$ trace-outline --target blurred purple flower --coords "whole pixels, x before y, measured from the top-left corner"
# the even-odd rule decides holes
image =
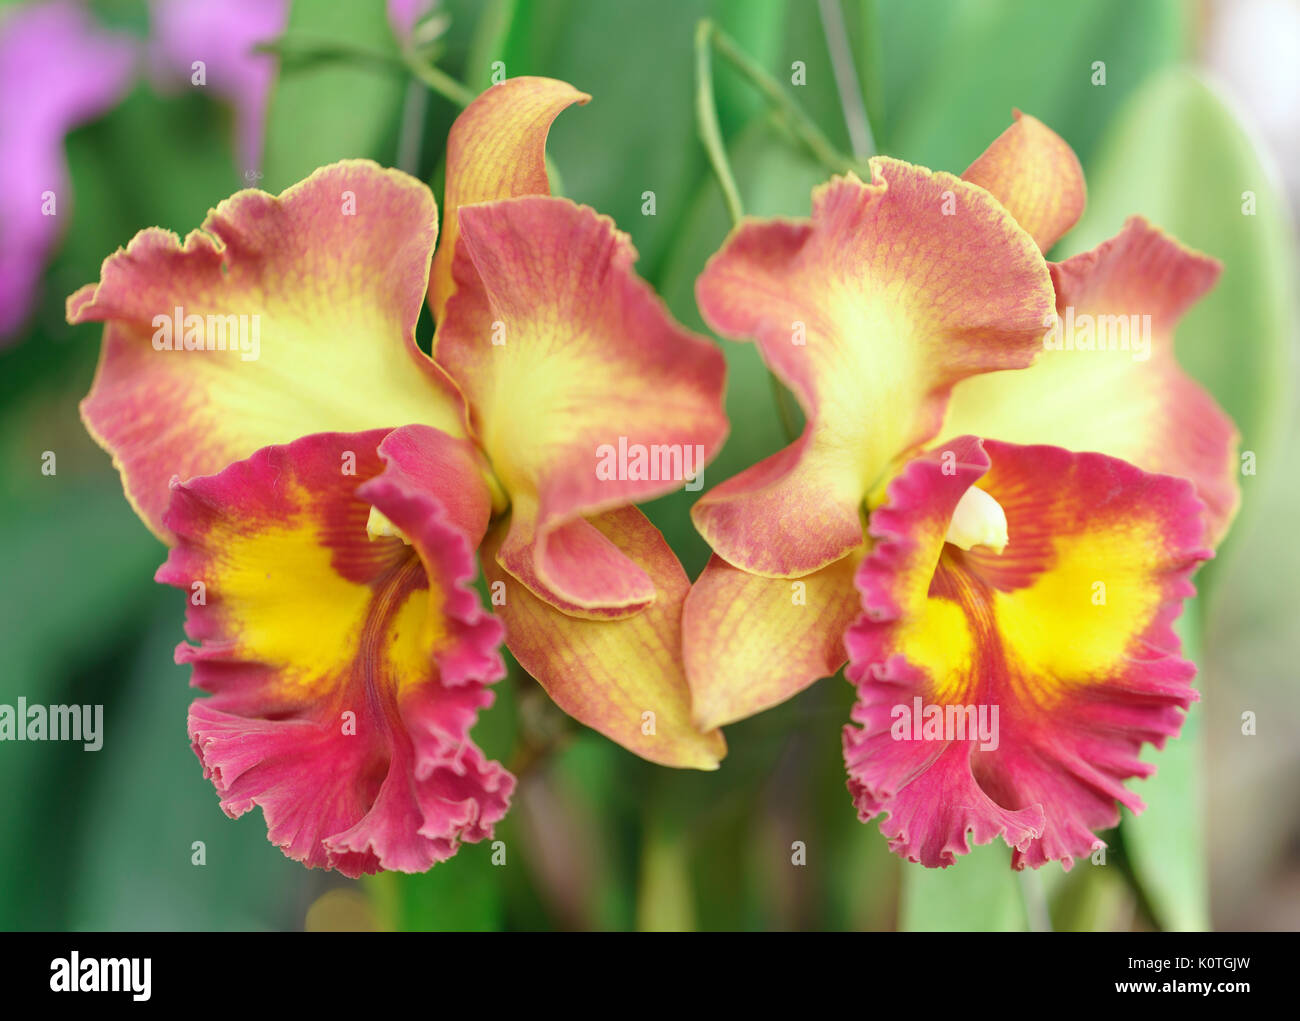
[[[388,18],[396,36],[400,40],[409,39],[418,23],[436,6],[437,0],[388,0],[387,5]]]
[[[160,84],[180,82],[209,88],[235,108],[236,157],[245,174],[260,170],[267,104],[276,69],[275,57],[254,51],[253,47],[281,36],[287,21],[289,0],[223,0],[219,4],[206,0],[153,0],[152,13],[151,67]],[[202,62],[200,82],[197,62]]]
[[[63,147],[64,136],[74,127],[96,117],[117,103],[132,79],[136,45],[128,38],[103,31],[77,2],[65,0],[12,9],[0,22],[0,163],[5,177],[0,192],[0,338],[11,337],[23,323],[32,307],[43,267],[59,236],[69,208],[69,182]]]

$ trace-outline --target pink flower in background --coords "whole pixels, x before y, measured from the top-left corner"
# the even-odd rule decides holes
[[[102,30],[78,3],[61,2],[18,8],[0,20],[0,163],[5,177],[0,192],[0,338],[12,337],[30,312],[44,265],[59,237],[70,207],[69,178],[63,150],[63,138],[73,127],[92,120],[117,103],[132,78],[135,44],[127,38]]]
[[[155,76],[165,82],[194,82],[196,60],[203,63],[204,86],[234,107],[237,159],[246,171],[260,168],[264,138],[265,114],[277,64],[272,56],[254,51],[255,45],[272,40],[283,32],[288,16],[287,0],[223,0],[219,4],[206,0],[156,0],[152,5],[151,62]]]
[[[387,0],[387,12],[389,21],[398,39],[404,41],[410,39],[419,23],[438,6],[438,0]]]

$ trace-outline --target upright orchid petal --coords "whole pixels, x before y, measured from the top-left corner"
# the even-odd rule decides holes
[[[126,37],[102,31],[79,3],[59,1],[9,9],[0,18],[0,163],[4,168],[4,185],[0,189],[0,340],[13,334],[23,324],[34,303],[41,274],[71,210],[69,179],[63,151],[64,136],[74,127],[98,116],[117,103],[131,82],[136,46]]]
[[[421,306],[437,227],[436,208],[428,188],[414,179],[366,161],[347,161],[322,169],[277,197],[248,189],[221,203],[181,246],[175,234],[151,227],[104,263],[100,283],[82,288],[67,301],[70,322],[106,322],[99,370],[81,411],[88,429],[113,456],[132,506],[161,538],[167,534],[162,521],[170,478],[212,474],[264,446],[323,431],[350,431],[424,423],[454,434],[463,432],[463,408],[453,386],[415,343],[414,330]]]
[[[504,584],[504,602],[498,608],[507,630],[511,652],[565,712],[649,761],[680,768],[716,769],[726,747],[719,730],[698,727],[691,717],[691,697],[684,673],[681,652],[681,607],[691,585],[681,565],[657,529],[635,508],[626,507],[592,518],[589,526],[644,572],[656,591],[655,602],[637,615],[618,620],[586,620],[566,614],[534,595],[498,564],[497,548],[504,537],[501,527],[490,533],[483,547],[484,571],[494,588]]]
[[[1042,251],[1046,252],[1077,222],[1085,206],[1086,190],[1081,164],[1069,145],[1039,120],[1014,110],[1014,121],[962,175],[964,180],[978,185],[991,192],[1023,228],[1030,233]]]
[[[455,287],[453,268],[460,228],[457,213],[461,206],[521,196],[551,194],[545,162],[545,142],[552,122],[558,114],[573,103],[584,104],[592,98],[563,81],[525,76],[506,80],[485,90],[456,120],[448,136],[444,203],[446,220],[443,238],[435,257],[428,291],[434,316],[440,323]]]
[[[1050,276],[1034,241],[987,191],[956,178],[890,159],[877,158],[870,184],[850,176],[835,179],[815,193],[812,222],[748,221],[738,226],[698,280],[697,296],[704,318],[716,331],[733,338],[756,338],[766,363],[798,396],[808,424],[798,441],[709,492],[694,508],[695,523],[719,557],[752,573],[782,578],[807,574],[843,557],[862,543],[861,509],[865,496],[886,479],[892,465],[937,432],[952,384],[971,374],[1028,365],[1039,346],[1044,316],[1053,309]]]
[[[1066,867],[1101,845],[1094,833],[1119,821],[1117,801],[1139,812],[1143,804],[1122,782],[1154,771],[1137,757],[1145,741],[1158,747],[1179,732],[1185,709],[1198,698],[1190,683],[1195,667],[1181,658],[1172,623],[1193,588],[1188,579],[1198,562],[1212,555],[1203,545],[1203,506],[1188,481],[1144,472],[1112,457],[960,437],[914,461],[889,485],[887,504],[872,513],[871,532],[878,542],[857,573],[864,614],[845,637],[859,699],[843,737],[850,789],[863,820],[883,814],[882,829],[895,851],[928,866],[946,866],[968,850],[968,833],[982,844],[1001,834],[1012,847],[1015,868],[1058,860]],[[963,495],[976,485],[1004,509],[1009,540],[1001,554],[979,544],[966,551],[944,541]]]
[[[196,61],[202,64],[204,86],[234,106],[237,156],[243,171],[256,171],[261,165],[267,105],[277,66],[273,55],[255,50],[256,45],[271,41],[283,32],[289,13],[289,0],[222,0],[221,4],[206,0],[153,0],[151,49],[155,75],[164,82],[183,81],[188,87],[194,80]]]
[[[178,540],[157,578],[190,594],[187,634],[201,644],[179,646],[177,661],[193,663],[193,684],[213,693],[191,707],[189,729],[195,750],[232,818],[260,805],[270,839],[294,860],[355,875],[383,869],[422,871],[454,854],[460,842],[486,839],[507,808],[514,780],[499,764],[487,761],[467,735],[479,711],[493,701],[485,685],[503,676],[500,623],[484,613],[470,584],[476,572],[472,550],[486,522],[488,501],[473,453],[464,442],[426,428],[384,438],[384,430],[353,434],[324,433],[262,450],[217,474],[175,484],[166,523]],[[368,537],[366,526],[372,503],[410,539]],[[428,489],[430,464],[438,466],[437,496]]]
[[[683,612],[683,654],[691,690],[694,721],[703,728],[733,723],[784,701],[820,679],[835,674],[847,659],[842,635],[859,614],[854,578],[863,553],[861,549],[797,580],[761,577],[738,569],[715,555],[690,590]]]
[[[675,324],[654,292],[632,270],[636,250],[609,219],[564,199],[529,197],[462,207],[456,292],[435,337],[435,356],[468,400],[471,427],[511,501],[509,530],[497,554],[502,565],[539,597],[578,616],[621,616],[640,610],[656,597],[651,578],[586,518],[670,491],[695,478],[720,446],[727,429],[722,403],[725,367],[717,347]]]
[[[1174,354],[1173,331],[1186,310],[1214,285],[1222,266],[1215,260],[1189,249],[1140,218],[1130,219],[1118,235],[1094,249],[1050,267],[1056,291],[1056,315],[1045,321],[1043,351],[1032,368],[969,379],[955,387],[942,433],[947,437],[970,433],[1018,443],[1048,443],[1076,450],[1094,450],[1122,458],[1146,470],[1189,478],[1209,508],[1208,538],[1214,545],[1224,536],[1239,502],[1236,429],[1212,397],[1180,369]]]

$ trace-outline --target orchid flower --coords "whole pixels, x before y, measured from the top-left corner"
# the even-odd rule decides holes
[[[660,534],[633,505],[681,486],[683,478],[600,476],[596,451],[605,444],[690,445],[711,458],[725,436],[723,358],[712,343],[681,328],[632,268],[636,250],[607,217],[549,193],[543,148],[557,113],[589,97],[561,81],[520,77],[490,88],[460,115],[448,136],[444,232],[435,254],[437,211],[430,189],[407,175],[355,159],[323,168],[277,197],[247,189],[222,202],[186,240],[149,228],[104,263],[101,280],[69,298],[70,322],[105,322],[102,361],[82,411],[87,428],[113,456],[134,509],[171,550],[157,578],[189,593],[187,635],[176,654],[211,697],[194,702],[188,728],[197,754],[232,817],[261,805],[271,840],[293,859],[355,875],[380,869],[418,871],[489,835],[507,808],[514,779],[473,744],[468,732],[503,672],[500,637],[563,710],[638,754],[666,765],[714,769],[725,750],[720,734],[693,726],[681,652],[680,616],[690,582]],[[437,325],[431,358],[417,347],[414,329],[427,293]],[[499,619],[486,612],[472,587],[477,549]]]
[[[1142,809],[1123,781],[1153,772],[1137,752],[1177,734],[1195,692],[1171,624],[1192,588],[1188,576],[1223,535],[1236,507],[1235,428],[1204,390],[1182,373],[1173,356],[1173,329],[1185,309],[1212,285],[1221,267],[1136,218],[1100,247],[1057,264],[1043,256],[1081,215],[1085,191],[1081,167],[1067,144],[1041,122],[1017,112],[1015,121],[960,178],[887,158],[872,158],[870,181],[838,176],[814,192],[811,220],[746,220],[738,225],[698,279],[697,297],[706,322],[725,337],[756,340],[768,368],[798,397],[807,424],[791,445],[704,494],[692,516],[715,553],[685,603],[685,656],[697,724],[717,727],[775,705],[846,664],[859,698],[843,737],[850,791],[863,821],[878,816],[894,851],[928,866],[948,865],[976,843],[1003,836],[1017,866],[1071,861],[1101,845],[1094,833],[1118,822],[1117,802]],[[974,733],[981,719],[998,733]]]

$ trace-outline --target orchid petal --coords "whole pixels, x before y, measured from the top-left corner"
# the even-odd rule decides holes
[[[766,578],[739,570],[715,555],[690,590],[683,616],[683,652],[691,688],[694,720],[701,727],[721,726],[737,721],[783,702],[819,679],[835,674],[847,659],[842,636],[859,612],[853,578],[863,553],[858,551],[797,580]]]
[[[510,526],[498,552],[500,563],[539,597],[578,617],[624,616],[644,608],[656,597],[648,576],[584,520],[588,516],[667,493],[690,482],[719,448],[727,430],[722,398],[726,365],[715,345],[677,325],[649,286],[631,271],[636,251],[609,219],[564,199],[528,197],[461,208],[462,242],[456,264],[458,287],[435,338],[435,355],[468,400],[471,427],[511,502]]]
[[[888,477],[894,464],[937,432],[951,386],[970,374],[1029,365],[1040,343],[1043,319],[1053,308],[1048,268],[1031,238],[989,193],[960,179],[890,159],[876,158],[869,184],[849,174],[815,191],[812,223],[745,221],[710,261],[696,286],[701,312],[714,330],[734,338],[756,338],[767,366],[798,396],[808,422],[798,441],[707,493],[694,507],[694,522],[718,555],[739,568],[773,577],[794,577],[819,569],[847,554],[862,542],[861,508],[865,497]]]
[[[446,305],[456,287],[453,269],[460,229],[457,213],[461,206],[528,195],[550,195],[545,159],[545,142],[554,118],[571,104],[586,104],[592,97],[559,80],[522,75],[489,87],[459,115],[448,134],[444,235],[434,259],[429,286],[430,304],[437,322],[444,318]]]
[[[324,431],[350,431],[424,423],[454,434],[463,431],[460,399],[443,374],[416,346],[414,337],[437,226],[436,208],[428,188],[405,174],[353,159],[324,168],[278,197],[247,189],[222,202],[182,245],[172,233],[151,227],[104,263],[100,283],[83,287],[68,300],[69,322],[106,322],[99,370],[81,411],[88,430],[114,456],[128,497],[144,521],[162,538],[169,479],[211,474],[265,446]],[[189,339],[204,349],[185,349]]]
[[[969,379],[955,387],[941,435],[949,437],[970,433],[1016,443],[1047,443],[1081,451],[1097,451],[1127,460],[1145,470],[1189,478],[1209,508],[1209,539],[1216,544],[1225,534],[1239,503],[1238,431],[1211,396],[1180,369],[1174,354],[1173,331],[1187,309],[1214,285],[1221,268],[1218,261],[1189,249],[1140,218],[1132,218],[1116,237],[1087,252],[1050,267],[1057,294],[1056,327],[1044,331],[1044,350],[1030,369]]]
[[[495,554],[505,529],[491,531],[482,552],[485,573],[495,592],[494,603],[505,624],[508,646],[520,664],[541,683],[554,702],[572,717],[647,760],[676,768],[716,769],[726,747],[719,730],[699,728],[692,720],[690,694],[682,660],[682,607],[690,584],[673,551],[638,509],[626,507],[592,518],[591,525],[643,571],[655,587],[656,601],[636,615],[616,620],[587,620],[567,615],[534,595],[501,567]]]
[[[1013,122],[962,175],[963,179],[982,187],[994,195],[1045,253],[1079,220],[1085,205],[1086,189],[1082,168],[1077,157],[1067,143],[1038,119],[1015,110]]]

